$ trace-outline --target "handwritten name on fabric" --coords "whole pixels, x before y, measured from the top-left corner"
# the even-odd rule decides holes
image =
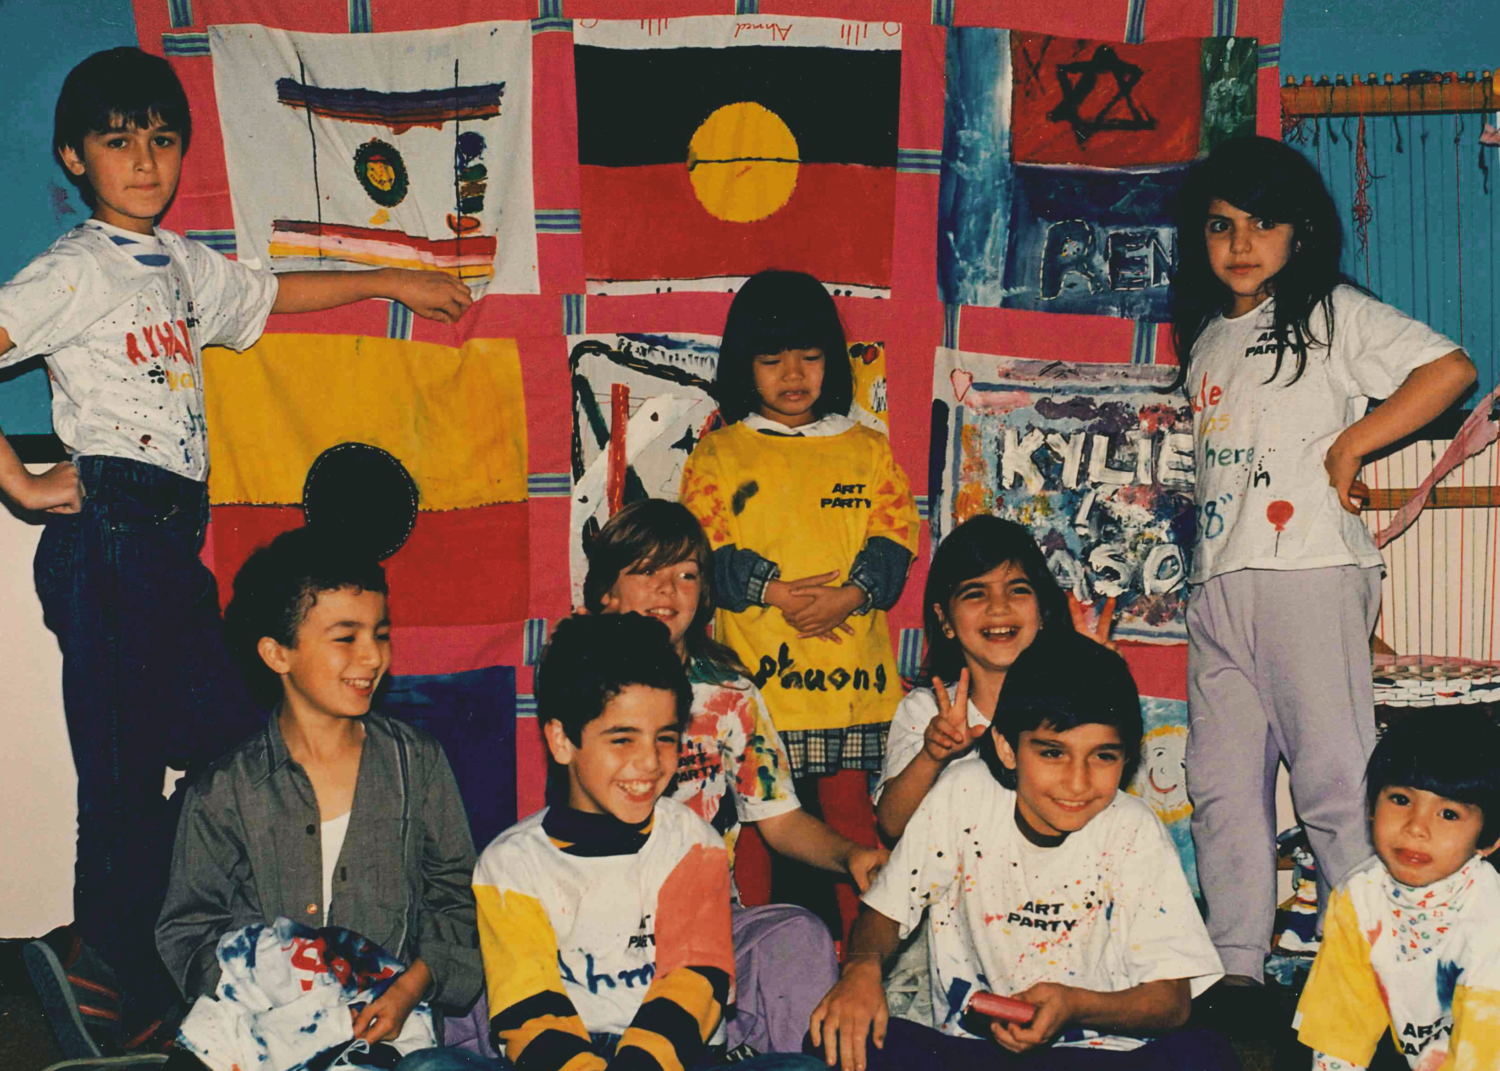
[[[451,28],[379,34],[304,34],[253,25],[212,26],[209,36],[240,259],[253,266],[273,265],[279,270],[391,266],[445,272],[464,280],[475,293],[539,293],[531,150],[531,35],[529,22],[473,23]]]
[[[1060,584],[1083,600],[1117,598],[1116,637],[1156,643],[1184,643],[1187,561],[1193,524],[1191,410],[1185,399],[1166,393],[1173,369],[1148,366],[1041,362],[939,349],[935,360],[931,473],[935,543],[968,517],[987,512],[1017,520],[1033,532]]]

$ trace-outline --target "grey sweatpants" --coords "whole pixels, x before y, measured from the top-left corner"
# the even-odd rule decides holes
[[[1272,933],[1275,907],[1275,781],[1279,757],[1287,761],[1294,804],[1318,864],[1320,910],[1328,890],[1372,857],[1362,783],[1365,766],[1376,741],[1369,639],[1379,614],[1381,569],[1341,566],[1296,571],[1242,570],[1214,577],[1191,593],[1187,614],[1189,634],[1187,784],[1194,809],[1191,820],[1201,887],[1207,906],[1207,928],[1228,973],[1261,979]]]

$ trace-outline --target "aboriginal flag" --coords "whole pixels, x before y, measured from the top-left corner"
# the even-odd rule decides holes
[[[842,284],[885,290],[890,284],[900,84],[900,48],[863,49],[781,46],[615,48],[581,43],[575,46],[585,270],[593,292],[608,292],[607,282],[664,280],[680,289],[717,289],[719,280],[743,277],[771,266],[805,270],[831,286]]]

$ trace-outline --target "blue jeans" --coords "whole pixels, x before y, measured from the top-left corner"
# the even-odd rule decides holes
[[[413,1053],[397,1064],[397,1071],[510,1071],[515,1066],[503,1057],[493,1061],[467,1050],[452,1048],[432,1048]],[[727,1064],[708,1055],[696,1064],[691,1071],[827,1071],[823,1061],[806,1055],[786,1054],[766,1054],[733,1064]],[[607,1057],[613,1054],[613,1043],[619,1038],[607,1035],[594,1035],[596,1051]]]
[[[264,722],[224,653],[215,579],[199,560],[208,513],[206,486],[144,463],[115,458],[81,457],[76,462],[87,498],[80,514],[51,518],[38,546],[33,573],[46,620],[62,649],[64,707],[78,780],[78,834],[74,897],[75,924],[80,934],[118,973],[128,1018],[147,1022],[180,1000],[155,949],[154,928],[163,899],[175,827],[176,808],[161,796],[166,767],[195,769]]]

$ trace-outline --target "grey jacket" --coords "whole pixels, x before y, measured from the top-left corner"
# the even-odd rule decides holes
[[[422,957],[435,979],[431,1000],[454,1010],[469,1007],[483,982],[471,880],[476,860],[470,830],[449,763],[436,739],[402,722],[373,712],[365,716],[366,734],[347,833],[338,861],[328,922],[370,938],[405,963]],[[214,951],[219,937],[233,929],[282,916],[316,927],[323,924],[320,816],[313,787],[302,767],[291,759],[274,714],[265,727],[210,766],[186,795],[177,831],[167,897],[156,928],[157,947],[167,967],[188,1000],[213,993],[221,975]]]

